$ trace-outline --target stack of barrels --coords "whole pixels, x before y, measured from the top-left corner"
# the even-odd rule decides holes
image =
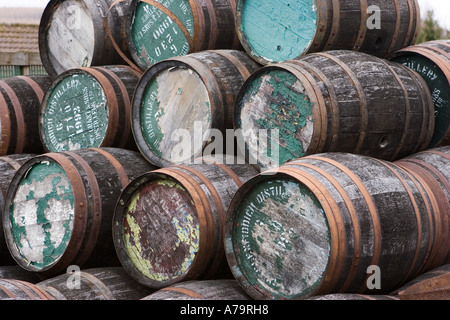
[[[111,0],[81,1],[51,0],[42,15],[39,38],[41,56],[48,77],[17,77],[0,81],[0,172],[0,299],[75,300],[192,300],[260,300],[297,299],[325,300],[450,299],[450,41],[440,40],[416,45],[421,13],[416,0],[381,1],[269,0]]]

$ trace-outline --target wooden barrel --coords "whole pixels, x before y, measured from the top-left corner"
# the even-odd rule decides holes
[[[41,281],[42,281],[37,274],[26,270],[17,265],[6,265],[4,266],[0,266],[0,279],[11,279],[24,281],[35,284]]]
[[[29,153],[40,153],[44,150],[39,137],[37,125],[39,109],[45,93],[51,83],[51,78],[47,76],[18,76],[0,80],[0,128],[1,132],[0,141],[0,156],[12,154]]]
[[[414,174],[420,176],[430,187],[433,191],[440,207],[446,227],[446,233],[450,234],[450,146],[445,146],[432,149],[429,149],[400,160],[395,163]],[[441,252],[446,256],[445,263],[450,263],[450,243],[445,243],[444,246],[448,249]],[[442,256],[437,258],[441,261]]]
[[[135,87],[139,80],[140,74],[128,66],[118,65],[114,66],[108,66],[72,69],[63,73],[56,78],[46,93],[41,108],[39,116],[39,133],[46,152],[72,151],[84,148],[111,147],[131,149],[136,149],[131,128],[131,101]]]
[[[253,73],[246,81],[236,99],[235,118],[235,129],[242,129],[243,135],[239,139],[243,141],[249,154],[248,162],[257,164],[263,168],[280,164],[307,155],[325,152],[346,152],[375,157],[390,161],[396,160],[425,149],[429,145],[434,129],[434,109],[429,90],[424,81],[418,74],[403,65],[358,52],[342,50],[308,54],[301,58],[264,67]],[[278,129],[278,139],[273,139],[261,148],[260,139],[254,139],[246,132],[269,132],[277,137],[275,129]]]
[[[333,301],[337,300],[342,301],[368,300],[372,301],[375,300],[401,300],[397,297],[386,295],[368,295],[358,294],[346,293],[342,293],[340,294],[332,294],[316,296],[306,299],[307,300],[324,300]]]
[[[18,170],[11,183],[5,201],[5,209],[3,224],[6,241],[11,254],[18,264],[27,270],[35,272],[47,277],[56,275],[71,265],[77,265],[81,267],[93,267],[110,266],[118,263],[112,239],[111,223],[115,204],[121,192],[132,179],[153,168],[139,153],[122,149],[110,148],[95,149],[94,148],[60,153],[48,153],[35,157],[27,162]]]
[[[213,280],[199,280],[185,281],[159,290],[141,299],[142,300],[251,300],[251,299],[240,286],[236,280],[232,279],[215,279]]]
[[[418,72],[425,80],[431,92],[435,108],[436,120],[435,130],[433,138],[430,144],[429,148],[445,145],[450,145],[450,40],[435,40],[407,47],[400,50],[395,53],[391,60],[405,65]]]
[[[365,52],[378,57],[385,58],[397,50],[415,43],[418,35],[420,24],[420,13],[418,2],[414,0],[382,1],[305,0],[299,1],[288,1],[272,0],[261,2],[257,0],[237,0],[236,29],[241,42],[245,50],[256,60],[262,64],[281,62],[293,59],[308,53],[332,50],[351,50]]]
[[[0,158],[0,222],[2,221],[3,214],[4,208],[4,204],[7,191],[12,180],[17,171],[25,162],[37,155],[33,154],[15,154],[1,157]],[[6,244],[4,236],[3,227],[1,223],[0,223],[0,266],[12,265],[16,264],[10,254]]]
[[[434,195],[426,183],[391,162],[350,153],[329,153],[304,157],[251,179],[238,190],[229,207],[225,229],[225,248],[230,267],[234,275],[246,292],[256,299],[302,299],[317,295],[323,295],[336,293],[387,294],[412,278],[436,266],[434,258],[449,240],[443,236],[442,217]]]
[[[445,264],[418,276],[405,284],[391,293],[393,295],[399,297],[400,300],[448,300],[450,296],[450,264]]]
[[[49,295],[53,296],[55,300],[81,300],[85,301],[90,300],[138,300],[151,294],[153,290],[139,284],[130,277],[122,267],[106,267],[102,268],[95,268],[78,270],[53,277],[37,283],[36,286]]]
[[[235,16],[236,0],[185,0],[173,1],[131,0],[127,21],[127,37],[129,50],[134,61],[141,70],[145,70],[149,67],[163,60],[205,50],[228,49],[242,49],[241,45],[235,31]]]
[[[55,300],[53,297],[42,290],[34,284],[25,281],[13,279],[0,279],[0,300]]]
[[[214,136],[219,140],[224,137],[216,137],[217,130],[222,134],[227,129],[233,129],[233,110],[236,96],[245,80],[259,67],[245,52],[233,50],[213,50],[193,53],[186,56],[169,59],[156,64],[148,69],[141,78],[136,88],[132,109],[132,125],[133,133],[137,146],[146,159],[155,165],[161,167],[181,163],[186,161],[191,162],[193,158],[201,157],[206,146],[211,143]],[[226,150],[216,150],[216,153],[224,154]],[[223,146],[217,140],[213,145]]]
[[[113,237],[117,253],[122,265],[132,277],[142,284],[155,289],[160,289],[182,281],[206,279],[214,279],[231,276],[225,257],[223,246],[223,225],[226,211],[233,195],[243,183],[257,174],[256,170],[248,164],[229,164],[217,162],[205,162],[180,166],[173,166],[146,173],[132,181],[122,193],[115,210],[113,226]]]
[[[125,22],[130,0],[99,0],[95,1],[85,0],[51,0],[46,6],[41,19],[39,29],[39,46],[42,63],[49,75],[53,78],[62,73],[71,69],[83,67],[123,64],[124,60],[121,54],[126,58],[132,58],[128,52],[126,37]]]

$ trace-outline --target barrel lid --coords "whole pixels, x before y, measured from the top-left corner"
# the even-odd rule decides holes
[[[134,60],[139,67],[144,70],[156,63],[176,56],[182,56],[188,54],[192,49],[192,39],[194,35],[194,15],[189,1],[170,1],[163,4],[153,1],[151,4],[144,0],[142,1],[135,1],[131,3],[128,17],[127,34],[128,44]]]
[[[96,33],[94,23],[88,1],[69,0],[59,1],[54,0],[49,3],[44,12],[39,34],[39,46],[43,56],[46,60],[44,64],[49,74],[54,77],[66,71],[74,68],[90,66],[94,58],[95,42]]]
[[[50,159],[40,159],[36,158],[29,161],[20,168],[15,176],[8,192],[3,224],[8,246],[14,258],[22,267],[32,271],[43,271],[49,269],[59,261],[68,247],[73,233],[75,217],[75,197],[72,184],[66,172],[57,162]]]
[[[188,190],[181,182],[170,176],[155,171],[143,175],[132,182],[122,193],[115,210],[113,230],[114,242],[121,263],[130,275],[141,284],[157,289],[179,282],[184,279],[197,258],[200,244],[200,221],[196,207],[197,203]]]
[[[240,283],[244,290],[255,299],[300,299],[313,294],[317,291],[329,262],[331,249],[330,242],[331,237],[327,219],[324,211],[318,199],[306,185],[284,173],[278,173],[274,175],[259,175],[250,180],[243,185],[234,198],[229,208],[225,231],[225,250],[230,267],[235,277]]]
[[[392,58],[392,61],[402,64],[412,69],[420,74],[427,84],[431,94],[435,109],[435,129],[429,148],[438,146],[445,137],[450,134],[450,63],[450,46],[446,57],[440,54],[427,49],[423,46],[412,47],[406,48],[396,53],[396,56]]]
[[[296,58],[306,53],[312,45],[317,31],[318,15],[318,8],[315,0],[306,0],[282,2],[278,1],[238,0],[237,7],[236,28],[243,47],[255,60],[264,65],[271,63],[282,62]]]
[[[208,89],[203,80],[195,70],[182,62],[166,60],[150,68],[141,79],[136,90],[133,106],[133,132],[138,146],[143,155],[153,164],[160,167],[186,162],[191,162],[193,158],[199,157],[208,139],[205,135],[213,126],[212,111],[213,104]]]
[[[41,140],[46,150],[50,152],[72,151],[84,148],[101,147],[106,139],[110,114],[110,107],[108,102],[106,90],[104,86],[107,81],[102,82],[93,75],[94,70],[88,71],[81,69],[73,69],[62,74],[56,78],[44,97],[39,116],[39,125]]]
[[[237,98],[235,111],[234,122],[238,138],[245,143],[245,148],[249,155],[249,162],[263,168],[270,168],[304,156],[314,151],[316,146],[314,141],[315,131],[320,130],[315,124],[319,117],[315,106],[317,99],[308,81],[297,71],[283,63],[277,65],[261,68],[250,76],[242,88]]]

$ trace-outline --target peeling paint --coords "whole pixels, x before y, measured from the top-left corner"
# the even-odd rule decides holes
[[[139,119],[141,132],[147,147],[152,154],[159,159],[153,159],[160,166],[165,166],[169,163],[180,163],[191,158],[192,154],[196,155],[202,151],[203,143],[203,132],[211,127],[212,113],[208,90],[200,77],[190,69],[182,67],[175,67],[160,72],[150,80],[142,96]],[[199,122],[202,130],[195,129]],[[181,87],[184,94],[179,94]]]
[[[277,299],[291,299],[305,294],[312,290],[322,279],[323,272],[327,266],[330,253],[330,236],[327,222],[324,211],[316,197],[302,184],[289,180],[269,179],[257,185],[250,190],[235,211],[235,225],[232,235],[233,246],[241,272],[250,285],[262,288]]]
[[[130,259],[138,271],[148,279],[158,282],[167,281],[183,275],[189,268],[195,259],[199,248],[200,227],[193,202],[188,192],[178,182],[167,179],[159,179],[148,183],[136,190],[128,202],[126,214],[124,217],[123,232],[124,247]]]
[[[314,105],[309,99],[301,82],[291,73],[280,69],[267,71],[257,76],[247,85],[245,93],[239,103],[238,125],[242,128],[266,129],[269,133],[271,130],[278,129],[280,134],[279,149],[279,165],[306,155],[313,136],[314,120],[312,113]],[[246,147],[252,151],[262,149],[255,143],[261,143],[261,138],[258,142],[247,138],[246,143]],[[265,154],[271,154],[271,148],[269,144],[261,146]],[[263,159],[258,159],[264,166],[267,161]]]
[[[23,259],[36,268],[40,269],[54,264],[64,253],[72,234],[74,219],[74,197],[71,185],[67,175],[58,164],[51,162],[46,162],[32,166],[21,182],[15,193],[10,209],[11,233],[18,250]]]

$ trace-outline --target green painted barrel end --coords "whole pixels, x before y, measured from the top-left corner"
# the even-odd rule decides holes
[[[39,118],[39,122],[41,138],[45,148],[49,152],[57,152],[79,150],[79,149],[100,147],[105,138],[108,127],[109,109],[105,92],[100,83],[91,75],[81,72],[71,72],[64,74],[57,79],[47,93],[42,106]]]
[[[74,224],[74,195],[70,181],[66,173],[60,165],[50,160],[32,165],[22,178],[18,186],[15,190],[9,208],[9,225],[7,229],[12,243],[11,247],[16,251],[15,258],[20,260],[20,264],[33,271],[41,271],[49,268],[58,262],[67,248],[72,235]]]
[[[286,1],[270,0],[266,1],[252,0],[241,0],[238,5],[238,18],[239,32],[244,48],[258,61],[264,64],[280,62],[290,60],[305,54],[312,45],[316,33],[318,16],[316,2],[315,0],[300,0]]]
[[[231,270],[244,289],[255,299],[302,299],[315,293],[324,279],[325,271],[329,263],[331,236],[324,210],[317,198],[308,187],[297,180],[283,174],[278,174],[274,176],[260,176],[249,181],[240,191],[241,196],[235,198],[230,208],[227,229],[225,238],[225,246]]]
[[[133,58],[140,68],[144,70],[153,65],[161,61],[178,56],[183,56],[189,53],[191,49],[185,33],[187,32],[191,38],[194,36],[194,16],[191,8],[187,1],[171,1],[164,4],[165,8],[164,11],[154,5],[142,2],[138,3],[133,13],[132,22],[128,37],[131,43]]]
[[[242,130],[242,138],[245,143],[246,150],[249,154],[250,162],[256,162],[260,167],[265,169],[280,165],[307,155],[312,141],[315,128],[313,110],[315,105],[311,100],[308,93],[303,84],[293,73],[281,68],[271,68],[265,71],[258,72],[251,76],[244,86],[243,92],[238,99],[235,117],[236,128]]]
[[[422,55],[413,52],[405,53],[399,52],[396,57],[392,58],[392,61],[403,64],[404,65],[419,73],[428,85],[435,108],[435,129],[429,148],[437,147],[446,136],[450,134],[450,75],[444,73],[444,70],[437,65],[434,61]]]

